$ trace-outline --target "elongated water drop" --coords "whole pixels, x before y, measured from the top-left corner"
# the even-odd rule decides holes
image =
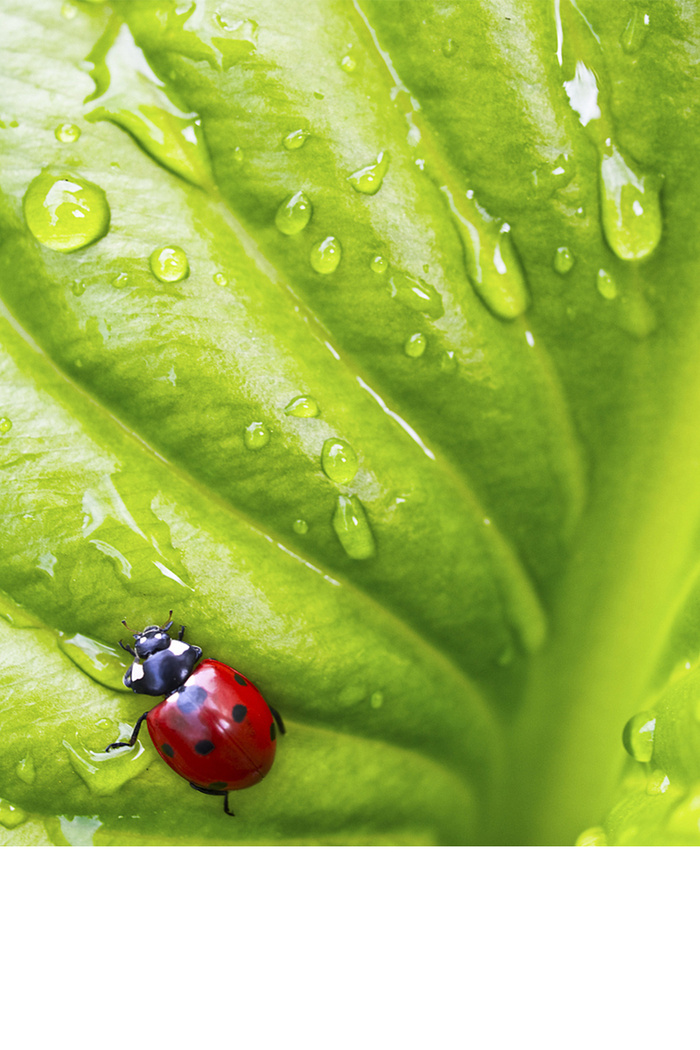
[[[87,246],[105,236],[109,229],[110,211],[104,191],[98,186],[79,176],[71,175],[57,176],[45,171],[33,180],[26,191],[23,202],[24,216],[31,233],[44,246],[60,252],[71,252]]]
[[[55,130],[55,136],[58,141],[65,144],[70,144],[77,141],[81,133],[80,129],[77,125],[70,123],[64,123],[57,126]]]
[[[4,435],[8,434],[11,430],[13,425],[11,419],[3,416],[4,417],[0,417],[0,435]]]
[[[111,282],[113,286],[117,288],[121,288],[127,286],[129,282],[129,275],[127,271],[122,271],[115,276]]]
[[[565,275],[570,272],[574,264],[574,258],[573,254],[568,247],[562,246],[556,249],[553,261],[553,266],[556,272],[561,275]]]
[[[329,479],[338,484],[349,484],[356,475],[358,468],[358,462],[357,455],[348,442],[338,438],[332,438],[325,441],[322,451],[321,460],[322,469]]]
[[[313,418],[320,416],[320,411],[318,403],[314,398],[307,396],[300,396],[291,400],[284,409],[286,415],[302,418]]]
[[[413,310],[427,315],[434,319],[438,319],[444,315],[444,309],[441,296],[434,287],[420,278],[415,278],[406,273],[399,271],[391,272],[389,280],[389,285],[392,295],[397,301]]]
[[[260,450],[270,442],[270,432],[263,422],[255,421],[248,425],[244,431],[244,442],[247,449],[254,451]]]
[[[129,692],[123,681],[123,676],[126,669],[119,650],[90,637],[80,634],[69,637],[59,637],[58,648],[84,673],[94,680],[110,689]]]
[[[662,221],[659,196],[659,180],[635,173],[615,147],[611,146],[606,151],[601,161],[600,174],[601,213],[604,232],[609,245],[618,257],[627,261],[645,259],[658,245],[662,232]]]
[[[5,799],[0,799],[0,822],[6,829],[14,829],[26,821],[28,815],[24,810],[17,806],[13,805]]]
[[[347,555],[354,560],[365,560],[376,555],[376,543],[373,535],[362,504],[357,496],[348,497],[340,495],[338,499],[336,509],[332,520],[332,524],[337,536]]]
[[[656,725],[656,716],[651,712],[642,712],[632,717],[624,727],[622,739],[625,748],[632,758],[639,762],[644,763],[650,762],[652,758],[654,745],[654,736]]]
[[[597,274],[596,281],[596,285],[599,292],[603,297],[609,300],[615,299],[618,293],[616,283],[614,279],[606,270],[601,268]]]
[[[189,263],[185,253],[179,246],[167,246],[154,250],[149,260],[151,271],[158,280],[164,283],[173,283],[181,281],[189,275]]]
[[[373,195],[377,193],[381,186],[388,167],[388,154],[384,151],[377,156],[377,161],[356,171],[349,176],[348,180],[355,190],[366,195]]]
[[[408,357],[415,358],[421,357],[426,348],[427,342],[426,338],[422,333],[418,332],[411,335],[406,341],[404,345],[404,352]]]
[[[300,149],[304,144],[308,137],[308,132],[301,128],[293,131],[286,135],[283,141],[284,148],[290,151],[294,151]]]
[[[24,783],[30,785],[34,783],[36,776],[36,771],[34,762],[32,756],[27,756],[18,762],[15,771],[18,778]]]
[[[639,51],[643,46],[645,42],[650,19],[648,14],[643,14],[639,8],[635,7],[621,34],[620,41],[622,49],[626,54],[633,54]]]
[[[109,751],[93,751],[80,744],[76,737],[73,745],[64,739],[63,744],[67,751],[71,766],[87,786],[91,793],[97,796],[107,796],[112,794],[147,768],[155,757],[155,752],[150,746],[147,750],[139,739],[133,748]]]
[[[314,245],[310,254],[310,262],[313,269],[318,273],[324,275],[332,274],[337,268],[340,262],[342,253],[340,242],[333,236],[328,236],[322,241]]]
[[[305,229],[311,219],[312,211],[311,202],[304,192],[300,190],[283,201],[278,208],[275,217],[275,224],[280,232],[287,236],[293,236]]]

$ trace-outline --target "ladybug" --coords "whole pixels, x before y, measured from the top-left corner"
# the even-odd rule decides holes
[[[144,719],[152,741],[164,761],[195,789],[205,794],[223,796],[225,813],[233,817],[228,798],[229,792],[252,786],[262,780],[271,768],[275,757],[277,729],[284,735],[285,728],[279,713],[268,705],[260,693],[246,677],[224,663],[206,658],[195,668],[203,650],[183,641],[185,627],[181,626],[176,639],[169,635],[174,622],[170,619],[163,627],[149,626],[134,635],[134,646],[119,644],[135,658],[124,676],[124,684],[136,693],[166,698],[138,718],[129,740],[111,743],[105,751],[135,745]]]

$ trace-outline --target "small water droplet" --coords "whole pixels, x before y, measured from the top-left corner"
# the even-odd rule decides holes
[[[33,180],[24,195],[23,207],[26,223],[36,240],[50,249],[62,252],[71,252],[93,243],[103,237],[108,232],[110,220],[110,210],[104,191],[98,186],[79,176],[57,176],[45,171]]]
[[[119,691],[129,691],[123,683],[123,676],[126,669],[120,650],[90,637],[78,633],[71,637],[59,636],[58,647],[84,674],[108,688]]]
[[[353,73],[356,69],[356,61],[351,55],[347,54],[340,59],[340,65],[343,70],[348,73]]]
[[[324,472],[329,479],[337,484],[349,484],[356,475],[358,468],[358,460],[355,452],[348,442],[338,438],[331,438],[324,442],[321,457],[321,465]]]
[[[553,261],[553,268],[559,275],[564,275],[570,272],[574,264],[574,258],[573,254],[569,248],[565,246],[561,246],[556,249]]]
[[[603,828],[599,826],[595,826],[588,829],[579,836],[575,843],[576,846],[597,847],[607,846],[607,837]]]
[[[643,14],[637,6],[633,11],[620,37],[620,43],[623,51],[627,54],[633,54],[639,51],[644,45],[649,24],[649,14]]]
[[[349,176],[348,180],[355,190],[366,195],[373,195],[377,193],[381,186],[388,167],[388,154],[384,151],[378,154],[376,162],[368,165],[356,171]]]
[[[374,709],[379,709],[383,705],[384,699],[384,694],[380,691],[376,691],[371,694],[370,699],[370,706]]]
[[[70,123],[62,123],[55,128],[55,136],[58,141],[65,144],[73,143],[79,139],[81,133],[80,129],[77,125]]]
[[[632,758],[641,763],[646,763],[651,761],[653,753],[656,716],[651,712],[646,711],[633,716],[626,724],[623,731],[622,740],[625,748]]]
[[[310,254],[310,262],[313,269],[318,273],[324,275],[332,274],[337,268],[340,262],[342,253],[340,242],[333,236],[328,236],[323,240],[314,245]]]
[[[111,795],[126,783],[144,771],[154,759],[156,753],[152,747],[146,749],[139,739],[134,747],[115,750],[109,752],[90,750],[80,743],[76,734],[73,745],[64,739],[63,744],[67,751],[71,766],[87,786],[91,793],[98,796],[106,796]],[[120,739],[129,739],[124,732]]]
[[[270,440],[270,431],[262,422],[256,421],[249,424],[244,431],[244,442],[247,449],[255,451],[259,450],[266,446]]]
[[[245,155],[243,149],[239,146],[234,148],[232,155],[232,162],[234,166],[240,168],[243,164],[245,159]]]
[[[11,430],[13,425],[11,419],[8,417],[0,417],[0,435],[4,435],[8,434]]]
[[[149,259],[150,268],[154,276],[163,283],[172,283],[181,281],[189,275],[189,263],[185,253],[179,246],[166,246],[154,250]]]
[[[389,284],[392,296],[403,305],[436,319],[442,317],[444,313],[442,298],[435,288],[420,278],[415,278],[406,273],[400,272],[392,272],[389,280]]]
[[[86,289],[85,281],[77,279],[71,283],[71,288],[72,294],[77,297],[79,297],[83,295]]]
[[[411,335],[406,341],[404,345],[404,352],[408,357],[415,358],[421,357],[426,348],[427,342],[426,338],[422,333],[418,332]]]
[[[287,134],[283,140],[283,144],[284,148],[290,151],[294,151],[300,149],[306,141],[309,135],[307,131],[302,128],[299,128]]]
[[[662,234],[662,221],[659,196],[660,179],[638,174],[629,166],[616,148],[612,146],[607,148],[602,158],[600,170],[600,186],[602,222],[606,240],[617,256],[626,261],[640,260],[650,255],[658,244]]]
[[[318,403],[315,399],[309,396],[298,396],[290,401],[284,409],[286,415],[302,418],[314,418],[320,416],[320,411]]]
[[[300,190],[287,198],[279,205],[275,217],[275,224],[278,230],[286,236],[293,236],[305,229],[311,219],[312,211],[311,202],[304,192]]]
[[[36,770],[32,756],[27,756],[18,762],[15,771],[18,778],[24,783],[30,785],[34,783],[36,776]]]
[[[358,497],[354,495],[350,497],[340,495],[338,499],[336,508],[332,520],[332,524],[337,536],[347,555],[354,560],[364,560],[376,555],[376,544],[363,506]]]
[[[370,267],[374,273],[381,274],[385,273],[388,267],[388,262],[382,255],[378,254],[372,257],[370,264]]]
[[[28,815],[24,810],[17,806],[15,806],[5,799],[0,799],[0,822],[6,829],[14,829],[26,821]]]
[[[606,270],[601,268],[597,274],[596,281],[596,285],[599,292],[605,299],[611,300],[617,297],[617,286],[615,280]]]
[[[294,532],[298,535],[305,535],[308,531],[309,527],[307,522],[303,519],[298,519],[293,522],[292,528]]]
[[[670,781],[667,775],[661,771],[657,771],[652,774],[647,782],[646,789],[647,794],[654,795],[664,794],[670,786]]]
[[[449,58],[453,57],[459,49],[459,45],[453,38],[448,38],[442,46],[442,53],[444,57]]]
[[[314,91],[313,93],[313,97],[318,100],[322,100],[326,97],[325,96],[322,92],[318,91]]]
[[[225,274],[221,272],[217,272],[213,277],[214,282],[221,287],[226,287],[228,284],[228,279]]]
[[[61,12],[62,17],[69,21],[73,20],[78,15],[78,10],[74,3],[68,2],[62,3]]]
[[[455,356],[454,351],[444,351],[440,357],[440,368],[443,373],[451,374],[455,372],[457,368],[457,362]]]
[[[125,287],[129,282],[129,275],[126,271],[122,271],[114,277],[111,283],[114,287],[118,288]]]

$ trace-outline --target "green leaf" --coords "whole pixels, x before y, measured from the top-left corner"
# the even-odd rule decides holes
[[[693,601],[700,505],[693,478],[700,455],[697,293],[697,58],[700,22],[695,4],[658,0],[648,17],[637,2],[403,3],[307,1],[295,18],[279,0],[80,3],[2,1],[0,205],[2,556],[0,814],[8,843],[441,843],[572,842],[611,807],[625,758],[620,733],[630,715],[662,707],[670,724],[696,717],[687,694],[667,685],[670,666],[700,651]],[[108,742],[127,737],[144,704],[120,685],[119,622],[158,623],[169,608],[203,650],[249,674],[290,725],[268,780],[235,800],[235,822],[156,759],[150,745],[103,754]],[[699,780],[692,733],[656,730],[652,763],[680,793]],[[647,802],[637,838],[666,842],[661,804]],[[605,833],[611,841],[629,834],[618,803]]]

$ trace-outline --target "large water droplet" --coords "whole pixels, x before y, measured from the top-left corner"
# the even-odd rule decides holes
[[[416,311],[427,315],[434,319],[439,319],[444,313],[442,298],[435,288],[420,278],[415,278],[404,272],[397,271],[390,274],[389,285],[392,296],[400,303]]]
[[[333,236],[328,236],[322,241],[315,244],[310,253],[310,262],[313,269],[319,274],[328,275],[333,273],[337,268],[340,262],[342,253],[340,242]]]
[[[82,671],[92,679],[111,689],[130,692],[123,684],[123,676],[126,669],[119,649],[105,644],[97,640],[81,634],[77,634],[68,638],[60,636],[58,642],[59,649]]]
[[[377,161],[356,171],[349,176],[348,180],[355,190],[366,195],[373,195],[377,193],[381,186],[388,167],[388,154],[384,151],[377,156]]]
[[[160,281],[164,283],[172,283],[181,281],[189,275],[189,263],[185,253],[179,246],[167,246],[154,250],[150,257],[149,262],[152,273]]]
[[[11,430],[13,425],[11,420],[7,417],[0,417],[0,435],[4,435],[8,434]]]
[[[318,403],[314,398],[307,396],[298,396],[290,401],[284,409],[286,415],[302,418],[314,418],[320,416],[320,411]]]
[[[62,123],[55,128],[55,136],[58,141],[65,144],[73,143],[79,139],[81,133],[80,129],[77,125],[70,123]]]
[[[567,246],[562,246],[556,249],[553,261],[553,266],[556,272],[561,275],[565,275],[570,272],[574,264],[574,255]]]
[[[624,52],[628,54],[633,54],[639,51],[644,45],[646,38],[650,19],[648,14],[643,14],[639,7],[635,7],[621,34],[620,41],[621,46]]]
[[[15,771],[18,778],[24,783],[30,785],[34,783],[36,776],[36,770],[32,756],[27,756],[18,762]]]
[[[26,821],[28,815],[24,810],[17,806],[15,806],[5,799],[0,799],[0,822],[6,829],[14,829]]]
[[[294,151],[300,149],[304,144],[308,137],[308,132],[301,128],[293,131],[286,135],[283,141],[284,148],[290,151]]]
[[[80,744],[76,735],[74,746],[64,739],[63,744],[67,751],[71,766],[84,782],[92,794],[99,796],[111,795],[122,786],[145,770],[155,758],[155,751],[151,748],[145,748],[139,739],[133,748],[124,748],[108,752],[102,751],[93,751]],[[129,739],[125,732],[120,739]]]
[[[263,422],[256,421],[249,424],[244,431],[244,442],[247,449],[255,451],[259,450],[266,446],[270,440],[270,432]]]
[[[110,210],[104,191],[98,186],[78,176],[57,176],[45,171],[35,178],[26,191],[23,202],[24,216],[31,233],[44,246],[60,252],[71,252],[87,246],[101,238],[108,232],[110,220]]]
[[[658,245],[662,232],[662,221],[659,196],[659,180],[649,176],[638,175],[629,166],[615,147],[610,146],[601,160],[600,177],[601,209],[603,227],[607,241],[614,252],[623,260],[639,260],[647,257]]]
[[[426,338],[422,333],[418,332],[411,335],[406,341],[404,345],[404,352],[408,357],[415,358],[421,357],[426,348],[427,342]]]
[[[609,300],[615,299],[618,293],[616,283],[613,277],[605,270],[601,268],[597,274],[596,281],[596,285],[599,292],[603,297]]]
[[[322,469],[329,479],[338,484],[349,484],[356,475],[358,468],[358,461],[356,453],[346,441],[338,438],[332,438],[325,441],[322,451],[321,460]]]
[[[354,495],[350,497],[338,496],[337,506],[332,519],[332,524],[337,536],[347,555],[354,560],[364,560],[376,555],[376,544],[363,506],[358,497]]]
[[[637,762],[646,763],[651,761],[653,753],[656,718],[652,712],[642,712],[632,717],[624,727],[622,738],[625,749]]]
[[[305,229],[311,219],[312,209],[311,202],[304,192],[300,190],[287,198],[280,205],[275,216],[275,224],[280,232],[287,236],[293,236]]]

